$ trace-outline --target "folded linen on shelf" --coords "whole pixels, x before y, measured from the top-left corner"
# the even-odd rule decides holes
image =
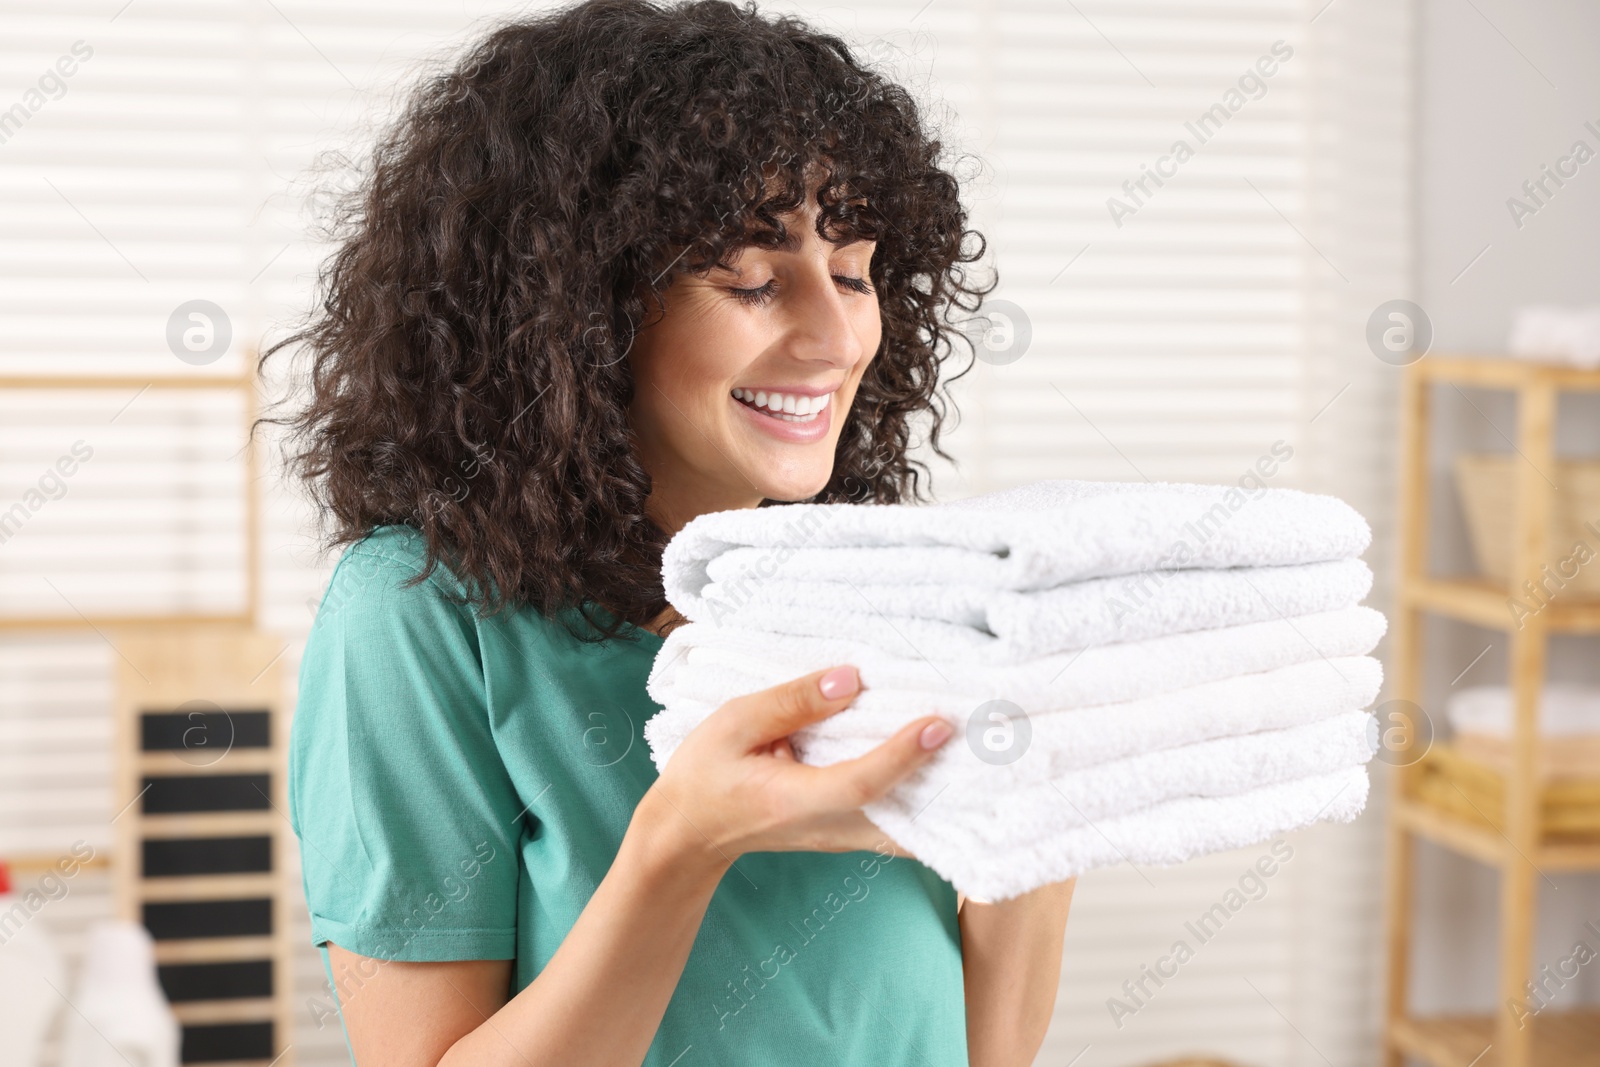
[[[1539,699],[1538,726],[1541,736],[1568,737],[1600,734],[1600,686],[1563,683],[1548,683],[1541,690]],[[1455,731],[1509,739],[1512,732],[1514,702],[1512,690],[1506,686],[1469,686],[1452,694],[1446,705],[1447,718]]]
[[[1600,368],[1600,307],[1569,307],[1545,305],[1531,305],[1515,308],[1508,340],[1508,350],[1513,357],[1535,361],[1563,363],[1587,369]]]

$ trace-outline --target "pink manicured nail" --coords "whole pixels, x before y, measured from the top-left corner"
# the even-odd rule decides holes
[[[857,687],[856,669],[852,666],[841,666],[832,669],[820,678],[819,687],[824,698],[830,700],[837,699],[854,692]]]
[[[931,750],[937,748],[947,740],[952,734],[952,728],[947,722],[939,721],[930,724],[923,729],[919,736],[919,743],[924,750]]]

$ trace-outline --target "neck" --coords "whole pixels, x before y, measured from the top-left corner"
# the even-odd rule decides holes
[[[657,479],[646,504],[646,514],[670,537],[676,535],[689,521],[700,515],[713,512],[758,507],[764,498],[750,486],[741,491],[729,491],[702,483],[686,485],[664,485]]]
[[[670,537],[675,536],[692,518],[713,512],[758,507],[764,497],[746,482],[743,492],[713,485],[704,480],[676,480],[653,478],[652,491],[646,502],[646,514]],[[646,625],[646,629],[662,637],[672,628],[687,621],[669,604],[665,610]]]
[[[659,636],[665,637],[669,629],[687,621],[669,604],[664,611],[646,624],[645,628]]]

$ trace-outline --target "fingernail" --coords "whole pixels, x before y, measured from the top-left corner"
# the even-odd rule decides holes
[[[824,698],[831,700],[840,698],[853,692],[857,687],[856,669],[852,666],[841,666],[832,669],[822,676],[819,682],[819,687]]]
[[[923,729],[919,736],[919,743],[924,750],[931,750],[937,748],[951,736],[952,728],[948,723],[941,720],[930,724]]]

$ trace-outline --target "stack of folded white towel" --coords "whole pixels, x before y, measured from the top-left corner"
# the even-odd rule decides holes
[[[1372,574],[1358,558],[1371,540],[1366,521],[1339,500],[1280,488],[1053,481],[937,506],[789,505],[703,515],[685,526],[664,551],[663,572],[668,599],[690,621],[667,637],[647,685],[662,710],[644,728],[656,764],[662,768],[690,730],[727,700],[839,663],[858,666],[864,690],[847,710],[795,735],[800,759],[820,766],[860,755],[918,716],[944,714],[958,731],[930,762],[865,811],[877,827],[961,890],[992,901],[1115,863],[1170,864],[1207,852],[1249,845],[1320,819],[1351,820],[1364,807],[1375,720],[1363,710],[1378,694],[1382,670],[1369,654],[1385,630],[1383,616],[1360,605]]]
[[[1557,362],[1592,370],[1600,367],[1600,306],[1572,307],[1533,305],[1515,309],[1508,344],[1509,351],[1514,357],[1540,362]]]

